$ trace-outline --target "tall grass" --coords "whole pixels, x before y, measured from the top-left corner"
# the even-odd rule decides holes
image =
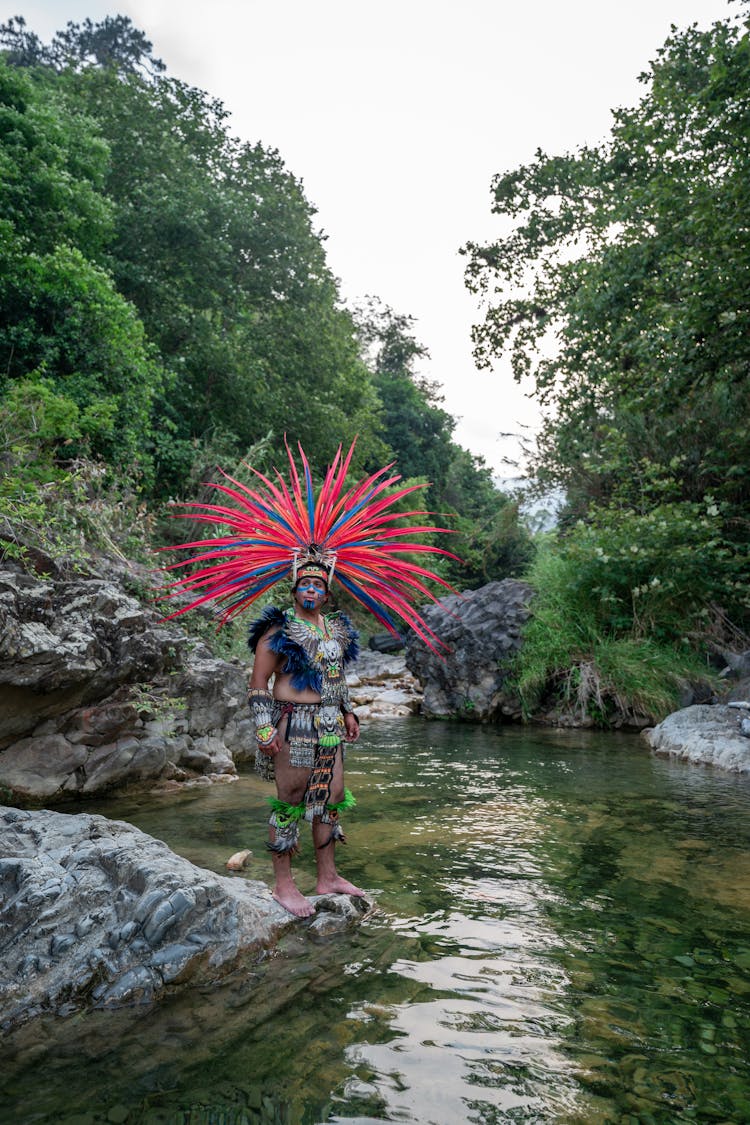
[[[527,718],[544,709],[560,709],[578,722],[588,717],[602,725],[623,721],[637,723],[656,722],[678,706],[687,684],[711,681],[712,677],[698,655],[684,647],[679,648],[626,630],[616,633],[600,624],[596,592],[583,588],[574,563],[545,543],[539,550],[527,578],[537,591],[532,604],[533,615],[525,631],[523,644],[512,673]]]

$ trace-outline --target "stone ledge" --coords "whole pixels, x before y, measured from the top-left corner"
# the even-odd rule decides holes
[[[693,705],[672,713],[656,726],[642,732],[642,736],[655,753],[673,757],[699,764],[714,766],[735,773],[750,773],[750,738],[742,734],[741,724],[744,711],[722,704],[712,705]]]
[[[108,1007],[153,1002],[173,987],[215,981],[238,966],[255,963],[283,932],[296,925],[318,939],[356,924],[372,907],[372,900],[339,895],[316,896],[316,915],[308,921],[294,918],[273,899],[266,884],[237,876],[223,876],[198,867],[173,853],[166,845],[130,825],[94,815],[0,808],[0,1027],[7,1030],[46,1012],[65,1014],[87,1007]]]

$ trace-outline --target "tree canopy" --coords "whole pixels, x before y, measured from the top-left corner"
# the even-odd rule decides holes
[[[508,233],[490,245],[468,244],[467,283],[488,303],[485,319],[475,330],[476,358],[487,367],[502,351],[510,354],[516,378],[530,376],[547,415],[532,465],[540,483],[566,489],[569,547],[581,536],[610,563],[589,580],[595,597],[617,585],[617,620],[638,620],[636,608],[670,583],[674,608],[681,600],[704,614],[713,603],[738,621],[749,621],[746,589],[750,486],[750,151],[750,46],[745,18],[735,17],[701,29],[674,30],[642,80],[645,94],[634,108],[615,110],[611,136],[601,145],[558,157],[538,152],[532,163],[495,177],[492,209],[508,223]],[[702,553],[703,574],[697,599],[694,569],[670,568],[669,541],[686,545],[691,539]],[[613,580],[620,554],[633,562]],[[590,531],[571,530],[575,519],[583,519]]]
[[[54,85],[0,62],[0,350],[4,384],[30,376],[54,381],[87,420],[86,432],[94,450],[113,462],[124,465],[143,455],[144,469],[150,457],[141,437],[150,430],[152,402],[161,385],[163,375],[133,306],[119,292],[110,274],[98,261],[111,235],[113,208],[103,191],[108,149],[91,120],[82,111],[71,109]]]
[[[98,24],[71,24],[46,47],[16,18],[0,31],[8,50],[2,71],[5,108],[2,157],[4,170],[0,217],[13,224],[5,250],[16,255],[5,274],[4,368],[12,379],[37,371],[65,385],[80,407],[121,381],[116,433],[138,437],[120,452],[136,462],[153,496],[181,495],[213,458],[233,462],[271,433],[278,447],[285,430],[303,443],[314,465],[323,466],[338,446],[360,433],[359,464],[387,455],[378,431],[379,402],[361,357],[352,319],[341,305],[309,201],[275,150],[239,142],[228,133],[226,109],[208,94],[161,74],[147,40],[124,16]],[[111,458],[116,450],[95,442],[92,450]],[[129,389],[141,384],[145,398],[136,404]],[[110,341],[117,355],[104,356]],[[63,313],[70,296],[71,316]]]
[[[372,471],[394,458],[403,477],[430,481],[430,506],[464,533],[467,566],[454,565],[449,578],[461,587],[516,572],[529,550],[514,507],[495,487],[488,467],[453,441],[454,419],[443,409],[437,388],[417,375],[413,363],[425,350],[414,340],[408,315],[373,312],[366,325],[343,306],[309,199],[276,150],[231,136],[226,108],[213,97],[166,74],[145,36],[124,16],[69,24],[45,45],[18,16],[0,27],[0,366],[0,431],[22,415],[45,417],[32,433],[44,435],[44,479],[53,455],[61,466],[89,455],[153,504],[194,494],[218,464],[238,473],[247,454],[261,471],[279,462],[285,434],[301,443],[318,473],[330,462],[338,445],[358,439],[353,471]],[[24,495],[30,469],[21,477],[6,495]],[[29,462],[30,446],[17,455]]]
[[[359,333],[372,370],[375,388],[383,404],[384,438],[397,455],[399,470],[406,476],[429,480],[428,503],[438,521],[456,531],[457,552],[463,563],[444,563],[445,576],[457,585],[475,587],[496,578],[520,574],[533,553],[529,534],[519,520],[517,505],[498,489],[483,458],[475,456],[452,440],[456,421],[443,407],[439,387],[417,374],[417,363],[428,355],[425,347],[414,337],[412,317],[397,313],[373,299],[358,314]]]

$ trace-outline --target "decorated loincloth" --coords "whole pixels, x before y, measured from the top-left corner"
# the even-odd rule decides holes
[[[272,723],[278,730],[281,741],[289,745],[290,766],[312,770],[316,767],[321,733],[331,749],[342,743],[342,755],[345,730],[344,718],[340,711],[325,708],[321,703],[303,703],[288,701],[272,700]],[[255,763],[256,771],[264,780],[274,781],[275,777],[274,755],[263,753],[262,748],[258,747]],[[321,730],[321,717],[325,721]],[[333,732],[335,739],[330,737]]]

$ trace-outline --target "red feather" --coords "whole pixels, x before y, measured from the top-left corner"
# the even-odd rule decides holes
[[[289,463],[289,485],[276,469],[276,483],[248,465],[258,483],[252,488],[220,470],[226,483],[214,482],[210,485],[233,503],[232,507],[206,503],[186,503],[177,518],[193,519],[228,531],[214,539],[200,539],[168,549],[198,552],[165,568],[169,571],[209,563],[169,584],[167,597],[186,593],[198,596],[169,616],[175,617],[212,600],[222,607],[219,620],[226,622],[291,573],[295,554],[304,559],[314,544],[332,564],[344,587],[391,632],[397,632],[393,614],[411,628],[434,652],[444,645],[424,620],[413,600],[417,597],[438,601],[428,582],[450,591],[454,588],[437,574],[403,556],[432,553],[457,560],[456,555],[435,545],[414,541],[412,537],[452,531],[425,523],[426,510],[394,511],[394,506],[406,496],[428,486],[420,483],[394,488],[401,479],[390,464],[345,488],[355,446],[354,441],[344,456],[340,445],[326,473],[316,499],[309,492],[309,465],[302,446],[298,446],[305,480],[304,492],[293,454],[285,437],[284,441]],[[420,522],[410,525],[403,522],[416,517]]]

